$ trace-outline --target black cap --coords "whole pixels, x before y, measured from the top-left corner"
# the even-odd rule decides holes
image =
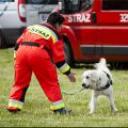
[[[58,24],[62,24],[64,21],[65,20],[63,16],[56,12],[51,13],[48,17],[47,22],[53,25],[56,25],[58,22]]]

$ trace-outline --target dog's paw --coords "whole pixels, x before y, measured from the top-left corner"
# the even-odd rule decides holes
[[[119,109],[115,108],[111,111],[114,113],[118,112],[118,110]]]
[[[94,111],[91,111],[87,114],[91,115],[95,113]]]

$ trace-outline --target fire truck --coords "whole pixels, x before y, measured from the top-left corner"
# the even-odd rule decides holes
[[[64,16],[66,20],[62,28],[61,32],[64,39],[65,44],[65,48],[66,58],[69,64],[73,64],[78,62],[95,62],[99,60],[99,58],[104,57],[110,62],[128,62],[128,0],[59,0],[58,6],[59,8],[59,12]]]

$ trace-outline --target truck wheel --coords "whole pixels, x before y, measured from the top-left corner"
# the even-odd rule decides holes
[[[0,30],[0,48],[5,48],[6,47],[6,43],[3,36],[2,32]]]
[[[110,69],[113,70],[121,68],[121,66],[119,62],[111,62],[110,65],[111,65]]]
[[[65,58],[67,63],[72,67],[74,66],[74,61],[71,49],[70,45],[65,41],[64,44]]]

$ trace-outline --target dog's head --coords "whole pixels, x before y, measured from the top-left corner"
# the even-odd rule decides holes
[[[83,79],[82,83],[82,87],[88,89],[97,89],[97,83],[99,79],[99,76],[96,70],[88,70],[84,72],[82,76],[83,78],[81,79]]]

